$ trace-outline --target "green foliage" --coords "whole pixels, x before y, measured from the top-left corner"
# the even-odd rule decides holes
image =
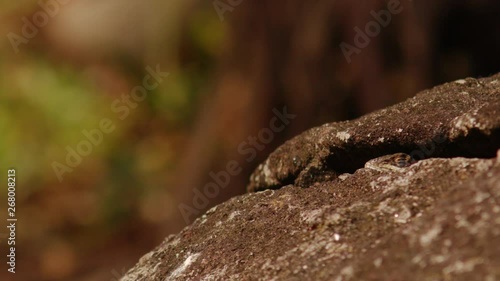
[[[81,80],[76,72],[55,68],[43,59],[36,58],[15,64],[5,64],[0,69],[0,130],[3,136],[0,142],[0,152],[3,156],[0,160],[0,166],[5,167],[13,164],[22,170],[23,177],[38,182],[52,181],[55,177],[51,164],[54,161],[63,162],[66,154],[65,146],[74,146],[83,139],[82,130],[96,128],[100,119],[109,114],[109,107],[110,101],[104,95]],[[106,148],[96,147],[101,151]],[[32,185],[27,189],[37,187]],[[105,147],[107,142],[102,142]]]

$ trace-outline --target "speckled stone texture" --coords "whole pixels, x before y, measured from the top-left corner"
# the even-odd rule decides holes
[[[351,121],[327,124],[307,131],[282,145],[253,174],[249,188],[252,192],[232,199],[212,209],[178,234],[169,236],[161,245],[143,257],[121,280],[373,280],[500,280],[500,150],[500,74],[488,78],[460,80],[427,90],[402,103]],[[406,152],[419,161],[409,166],[392,170],[378,170],[363,167],[369,159],[396,152]]]
[[[488,78],[480,79],[470,78],[449,83],[421,92],[414,97],[398,104],[351,121],[331,123],[311,129],[288,141],[269,156],[267,160],[258,167],[251,177],[248,189],[252,191],[278,188],[290,184],[306,187],[315,182],[335,178],[341,173],[352,172],[362,167],[366,161],[379,156],[399,152],[405,152],[417,159],[433,157],[450,157],[454,156],[477,157],[493,157],[500,142],[500,74]]]

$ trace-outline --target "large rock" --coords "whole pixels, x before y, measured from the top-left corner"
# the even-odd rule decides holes
[[[294,184],[305,187],[316,181],[335,178],[339,173],[352,172],[362,167],[367,160],[383,155],[398,152],[406,152],[417,158],[462,156],[469,157],[493,157],[500,141],[500,74],[480,80],[470,78],[449,83],[422,92],[404,102],[364,116],[356,120],[326,124],[309,130],[287,142],[270,155],[268,159],[253,173],[249,187],[250,192],[269,188],[276,189],[288,184]]]
[[[253,174],[249,187],[251,191],[266,190],[236,197],[212,209],[178,234],[169,236],[161,245],[141,259],[121,280],[500,280],[500,150],[500,74],[488,78],[459,80],[423,92],[405,102],[351,121],[329,124],[309,130],[281,146]],[[407,152],[418,162],[399,168],[364,164],[370,159],[396,152]]]

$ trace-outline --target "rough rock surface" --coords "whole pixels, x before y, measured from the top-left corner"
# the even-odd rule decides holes
[[[352,173],[367,161],[378,156],[400,152],[406,152],[417,159],[432,157],[450,157],[454,156],[475,157],[493,157],[500,141],[500,74],[480,80],[471,78],[444,84],[422,92],[404,102],[350,121],[331,123],[311,129],[288,141],[274,152],[269,157],[251,176],[249,190],[256,191],[269,188],[274,189],[290,184],[306,187],[315,182],[334,178],[341,173],[348,172]]]
[[[169,236],[162,244],[146,255],[121,280],[496,280],[500,280],[500,149],[500,74],[488,78],[459,80],[423,92],[405,102],[351,121],[329,124],[309,130],[281,146],[255,171],[248,190],[265,190],[236,197],[212,209],[178,234]],[[378,165],[364,165],[370,158],[404,151],[418,161],[407,166],[393,169],[373,169]]]

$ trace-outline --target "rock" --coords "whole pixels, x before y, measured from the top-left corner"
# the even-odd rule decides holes
[[[470,78],[449,83],[422,92],[402,103],[372,113],[351,121],[331,123],[311,129],[288,141],[269,156],[267,160],[259,166],[250,179],[249,191],[257,191],[270,188],[275,189],[290,184],[306,187],[315,182],[335,178],[340,174],[347,172],[351,173],[362,167],[366,161],[379,156],[399,152],[405,152],[416,158],[464,156],[469,157],[493,157],[500,141],[500,74],[491,77],[477,80]]]
[[[121,280],[375,280],[500,280],[500,156],[500,74],[488,78],[461,80],[436,87],[402,103],[351,121],[328,124],[310,130],[287,142],[270,155],[252,176],[249,191],[265,190],[236,197],[213,208],[178,234],[169,236],[161,245],[143,257]],[[373,159],[365,169],[364,164],[371,158],[404,151],[416,160],[396,168],[378,169]]]

